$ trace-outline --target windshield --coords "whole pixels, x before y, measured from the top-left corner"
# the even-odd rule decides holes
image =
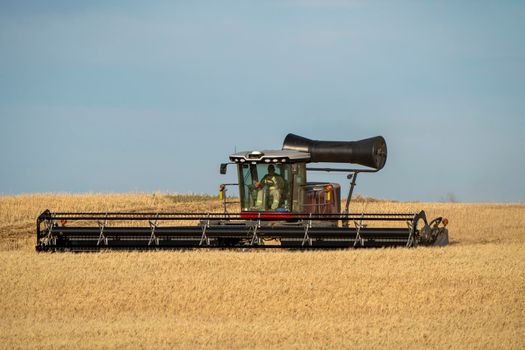
[[[302,203],[302,198],[303,186],[293,186],[293,181],[304,182],[304,177],[301,170],[299,177],[292,174],[292,164],[239,164],[239,179],[241,206],[242,211],[292,211],[297,204],[299,199]],[[305,168],[303,164],[299,169]],[[297,170],[298,165],[294,165]]]

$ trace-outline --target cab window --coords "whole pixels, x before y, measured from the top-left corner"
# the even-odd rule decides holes
[[[291,182],[293,177],[290,164],[263,163],[261,164],[238,164],[241,207],[242,211],[292,211],[292,186]]]

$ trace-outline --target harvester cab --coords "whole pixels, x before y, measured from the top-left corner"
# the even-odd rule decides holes
[[[262,151],[242,152],[231,155],[230,159],[237,164],[239,193],[241,208],[241,214],[246,217],[253,215],[269,213],[286,215],[288,213],[303,213],[306,182],[306,162],[310,159],[306,153],[284,150],[264,150]]]
[[[347,214],[356,180],[357,174],[361,172],[375,172],[381,169],[386,162],[387,152],[386,142],[382,136],[354,142],[324,141],[315,141],[289,133],[285,139],[281,150],[269,150],[237,152],[229,156],[231,163],[221,163],[221,173],[225,174],[227,164],[237,164],[238,184],[223,184],[219,187],[226,212],[228,202],[225,194],[226,186],[239,186],[240,216],[247,219],[261,218],[289,218],[296,214],[341,214],[341,187],[338,183],[324,182],[311,182],[307,180],[308,173],[313,171],[342,172],[348,173],[348,178],[351,182],[345,210]],[[308,164],[316,162],[343,163],[350,163],[362,165],[366,167],[357,169],[325,168],[308,167]]]
[[[221,164],[220,173],[225,175],[228,165],[236,165],[239,183],[220,185],[220,193],[225,211],[204,213],[186,212],[53,212],[46,210],[37,218],[36,233],[36,247],[37,251],[121,249],[162,249],[227,247],[280,248],[348,248],[429,245],[439,246],[448,245],[447,220],[440,216],[428,222],[424,211],[413,213],[350,213],[349,208],[358,173],[375,173],[384,167],[387,157],[386,141],[380,136],[352,142],[312,140],[289,133],[283,143],[282,149],[239,152],[231,155],[229,163]],[[344,211],[341,207],[341,188],[339,184],[328,182],[308,182],[308,174],[315,171],[346,173],[350,184]],[[240,211],[228,211],[228,204],[232,204],[226,197],[227,186],[239,186]],[[314,163],[331,163],[358,164],[359,168],[347,167],[339,168],[310,166]]]

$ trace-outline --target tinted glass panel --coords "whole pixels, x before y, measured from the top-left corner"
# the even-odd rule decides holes
[[[239,164],[239,180],[241,203],[241,207],[243,211],[282,211],[291,210],[291,187],[292,175],[290,164]]]

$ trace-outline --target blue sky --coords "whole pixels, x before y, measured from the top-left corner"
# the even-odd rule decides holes
[[[167,1],[163,2],[103,1],[2,1],[0,7],[0,193],[51,192],[108,192],[151,191],[216,193],[219,182],[233,181],[234,171],[225,177],[218,175],[218,167],[235,149],[280,148],[284,136],[290,132],[316,139],[355,140],[383,134],[389,146],[389,161],[380,173],[360,177],[356,193],[400,200],[444,200],[452,195],[460,201],[525,201],[525,44],[525,4],[518,1],[397,1],[285,0],[281,1]],[[322,178],[347,184],[344,176],[315,176],[316,181]]]

